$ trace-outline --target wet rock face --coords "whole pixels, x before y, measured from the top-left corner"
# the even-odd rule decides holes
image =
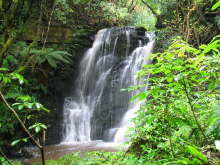
[[[150,40],[145,36],[145,32],[147,32],[142,28],[137,28],[127,27],[123,27],[125,28],[120,28],[116,29],[113,33],[111,33],[112,38],[117,38],[117,42],[118,44],[116,46],[116,55],[119,56],[125,56],[129,54],[130,53],[141,44],[147,43]],[[123,33],[121,32],[125,30],[133,31],[129,34],[128,36],[128,33]],[[121,35],[117,35],[120,33],[121,33]],[[113,45],[114,45],[114,43],[110,43]],[[114,40],[111,41],[114,42]],[[127,39],[127,43],[126,41]]]

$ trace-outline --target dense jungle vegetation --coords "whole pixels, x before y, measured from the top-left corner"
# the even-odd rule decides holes
[[[45,107],[43,100],[49,96],[49,79],[56,74],[61,75],[71,67],[75,65],[74,59],[77,55],[77,51],[83,48],[85,41],[89,42],[87,36],[94,34],[101,29],[116,26],[134,26],[144,28],[148,31],[155,31],[157,36],[156,45],[152,59],[152,64],[144,66],[137,76],[146,83],[140,86],[132,86],[125,90],[132,91],[148,86],[148,90],[138,94],[131,100],[144,102],[134,121],[135,127],[130,130],[129,135],[131,139],[128,151],[114,153],[95,152],[86,154],[83,158],[74,153],[56,160],[46,161],[47,165],[75,164],[84,165],[134,165],[185,164],[189,165],[212,164],[220,164],[220,32],[220,0],[37,0],[0,0],[0,126],[0,164],[6,165],[11,164],[17,164],[8,159],[11,155],[11,151],[18,149],[24,143],[28,142],[38,147],[43,155],[44,151],[45,135],[48,123],[43,119],[52,112]],[[53,36],[50,32],[55,27],[63,27],[71,32],[71,46],[65,44],[69,37],[62,36],[59,42],[50,40]]]

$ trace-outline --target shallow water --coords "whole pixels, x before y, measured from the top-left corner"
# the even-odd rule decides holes
[[[127,150],[128,147],[129,146],[116,143],[108,143],[100,141],[89,141],[91,142],[86,142],[68,143],[64,143],[62,144],[45,146],[45,156],[46,160],[53,160],[57,159],[62,156],[75,152],[79,152],[82,156],[85,152],[98,151],[103,151],[110,152],[123,151]],[[29,148],[29,151],[35,155],[35,157],[33,158],[24,160],[23,163],[26,165],[30,165],[34,162],[40,162],[41,160],[41,158],[39,152],[37,148]]]

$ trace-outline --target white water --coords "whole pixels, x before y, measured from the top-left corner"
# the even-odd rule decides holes
[[[134,75],[132,78],[131,85],[137,85],[141,83],[142,82],[138,82],[135,76],[135,73],[136,73],[140,70],[140,66],[144,65],[142,64],[147,64],[150,62],[149,57],[152,52],[154,44],[154,39],[150,37],[155,37],[153,36],[149,36],[150,40],[148,44],[143,46],[140,45],[140,47],[136,48],[132,54],[131,55],[130,63],[134,63],[127,66],[128,68],[131,67],[130,71],[132,75]],[[127,111],[123,117],[118,129],[114,137],[113,141],[117,143],[121,143],[124,142],[129,141],[129,137],[127,136],[128,130],[129,128],[134,126],[133,122],[131,121],[135,116],[136,110],[137,112],[140,108],[141,104],[140,100],[139,102],[132,102],[134,103],[129,102],[128,110]],[[128,74],[129,70],[126,68],[126,70],[124,70],[123,76]],[[133,97],[136,93],[134,90],[132,93],[132,95]],[[143,89],[146,90],[147,90],[147,88]]]
[[[75,89],[72,96],[65,98],[63,120],[63,142],[68,143],[79,141],[106,140],[119,143],[122,142],[127,141],[126,134],[128,127],[132,126],[130,120],[135,116],[135,112],[138,110],[141,103],[131,103],[129,101],[135,92],[126,93],[119,90],[133,85],[137,85],[142,82],[137,80],[135,75],[140,69],[143,64],[147,64],[149,61],[149,56],[153,48],[154,40],[154,33],[146,33],[139,39],[133,39],[137,34],[136,30],[132,28],[113,28],[111,29],[106,29],[99,31],[95,38],[93,45],[85,54],[80,64],[79,75],[75,84]],[[149,42],[145,41],[149,38]]]

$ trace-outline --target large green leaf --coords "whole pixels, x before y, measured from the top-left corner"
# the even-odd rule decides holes
[[[56,68],[57,68],[57,64],[54,58],[53,58],[49,56],[47,59],[47,60],[51,67]]]
[[[195,147],[191,146],[187,146],[187,149],[189,153],[190,153],[197,158],[201,159],[204,163],[208,163],[208,161],[207,157],[196,149]]]
[[[65,63],[70,63],[70,60],[68,59],[64,56],[61,55],[63,54],[53,54],[53,56],[52,57],[56,59]]]
[[[58,62],[62,62],[65,63],[70,64],[71,58],[70,60],[70,56],[72,56],[72,55],[65,51],[59,51],[55,50],[52,48],[45,48],[43,49],[35,49],[31,50],[31,54],[35,55],[35,59],[38,64],[41,64],[47,60],[51,67],[56,68],[58,63]]]
[[[28,138],[22,138],[20,139],[15,140],[10,144],[13,146],[14,146],[21,142],[27,142],[28,140]]]
[[[215,10],[220,7],[220,0],[218,0],[212,7],[211,9],[212,11]]]

